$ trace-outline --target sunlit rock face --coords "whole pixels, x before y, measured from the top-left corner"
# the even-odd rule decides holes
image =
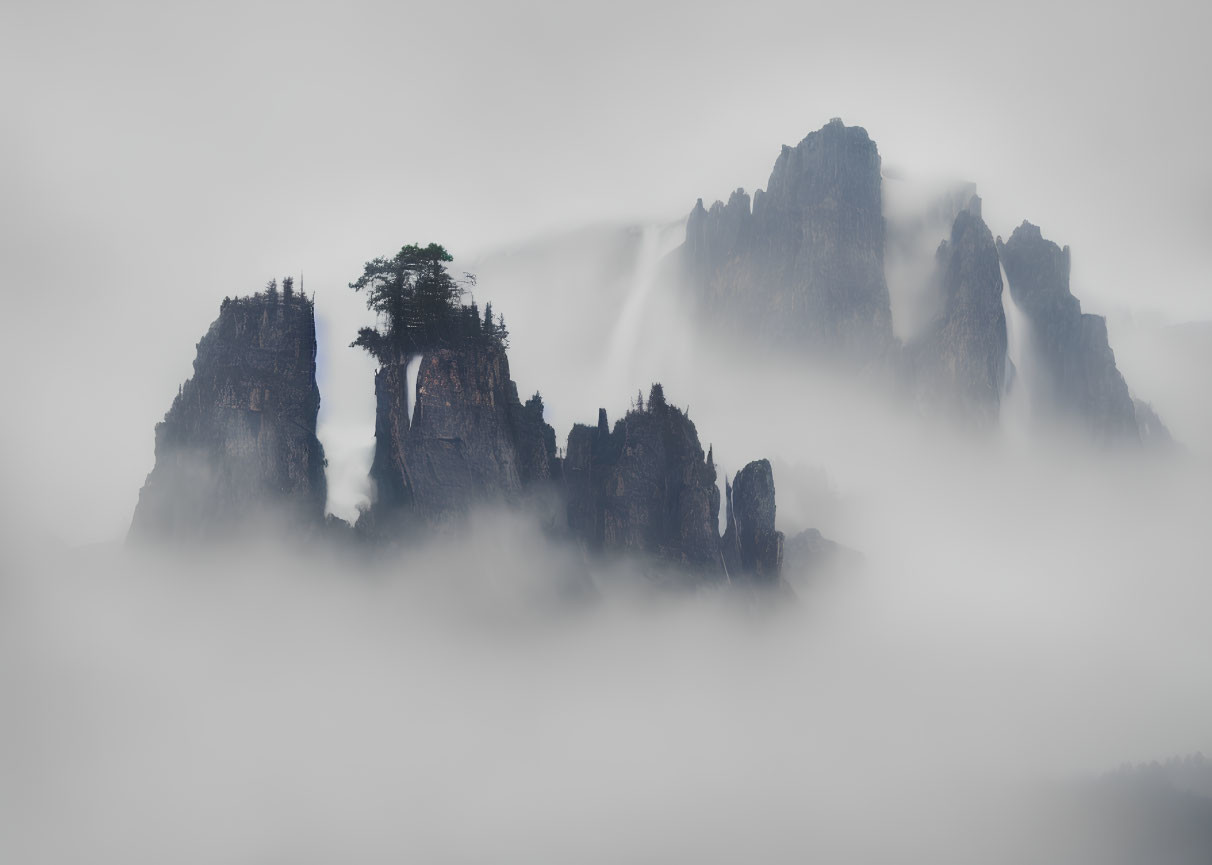
[[[542,420],[543,405],[537,396],[523,405],[510,375],[506,351],[499,343],[477,342],[455,348],[438,348],[422,354],[414,394],[409,393],[407,358],[384,366],[376,373],[376,446],[371,471],[376,496],[371,509],[359,521],[359,528],[374,534],[389,534],[402,527],[443,524],[462,516],[477,502],[517,503],[527,485],[553,479],[559,471],[553,430]]]
[[[732,579],[751,581],[756,584],[777,585],[780,581],[784,541],[783,533],[775,530],[776,507],[773,474],[769,461],[765,459],[748,463],[728,486],[727,527],[721,543],[729,575]]]
[[[704,454],[695,426],[682,411],[666,402],[658,386],[654,387],[646,408],[632,409],[610,429],[603,409],[596,427],[578,424],[570,432],[564,466],[569,529],[589,552],[640,554],[682,570],[692,579],[723,579],[718,536],[719,494],[713,460]]]
[[[819,355],[864,364],[883,354],[893,343],[889,296],[884,273],[885,226],[881,203],[880,155],[865,130],[834,120],[793,147],[785,146],[777,159],[765,192],[758,190],[751,204],[743,190],[737,190],[726,205],[717,201],[708,211],[699,200],[688,219],[686,241],[679,254],[683,273],[708,322],[734,327],[741,334]]]
[[[1024,221],[1003,244],[999,238],[998,247],[1013,299],[1031,323],[1033,350],[1042,379],[1033,383],[1033,398],[1044,413],[1077,422],[1098,441],[1140,441],[1133,400],[1109,345],[1105,317],[1082,313],[1079,302],[1070,291],[1070,251],[1042,237],[1041,228]]]
[[[942,310],[920,339],[909,345],[905,356],[914,368],[914,378],[923,401],[932,409],[946,411],[973,427],[991,430],[997,423],[1006,367],[1007,331],[1002,299],[1003,287],[997,250],[993,236],[980,215],[980,198],[973,196],[967,208],[957,215],[949,239],[939,247],[936,258]]]
[[[219,317],[198,344],[193,376],[184,384],[162,423],[156,426],[155,465],[140,494],[129,536],[135,540],[201,540],[262,532],[267,528],[308,532],[323,521],[326,493],[323,449],[315,434],[320,397],[316,381],[316,342],[313,304],[299,295],[279,296],[276,292],[223,301]]]

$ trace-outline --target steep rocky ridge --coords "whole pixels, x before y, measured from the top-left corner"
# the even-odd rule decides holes
[[[910,181],[890,171],[887,200],[878,149],[865,131],[835,119],[779,154],[766,189],[749,196],[742,188],[708,208],[699,199],[687,219],[685,241],[670,260],[705,322],[732,348],[791,348],[840,366],[877,371],[896,393],[910,395],[921,410],[957,415],[966,426],[989,430],[998,423],[1003,392],[1017,376],[1006,355],[1007,331],[1001,292],[1006,287],[1030,326],[1031,416],[1073,419],[1095,440],[1166,442],[1163,424],[1142,411],[1142,419],[1116,366],[1103,317],[1083,313],[1069,289],[1069,252],[1042,238],[1038,228],[1025,222],[1006,243],[994,240],[982,217],[973,184]],[[929,238],[948,233],[931,262]],[[892,304],[895,299],[897,332],[892,329]]]
[[[884,273],[885,226],[881,202],[880,158],[875,144],[861,127],[847,127],[837,118],[793,147],[784,146],[775,163],[766,190],[755,193],[752,204],[743,190],[734,191],[727,204],[716,202],[708,211],[700,199],[688,218],[685,243],[679,252],[682,273],[708,322],[736,329],[740,334],[819,355],[864,364],[893,345],[889,296]]]
[[[906,355],[913,368],[914,381],[923,401],[935,410],[947,411],[971,426],[987,429],[997,424],[1006,370],[1007,330],[1002,301],[1002,282],[997,249],[992,234],[981,217],[980,199],[974,195],[966,208],[957,215],[949,239],[939,247],[936,258],[942,310],[923,336],[907,347]]]
[[[694,425],[682,411],[666,402],[659,384],[651,390],[647,407],[636,407],[609,429],[605,410],[600,410],[597,426],[575,425],[569,435],[564,466],[569,528],[588,551],[639,554],[711,579],[723,578],[718,535],[719,493],[713,459],[703,451]]]
[[[326,493],[323,449],[315,434],[320,397],[316,381],[316,343],[313,305],[304,297],[288,292],[280,295],[275,291],[223,301],[219,316],[198,344],[193,376],[183,385],[163,421],[156,426],[154,466],[140,494],[129,534],[135,540],[203,540],[259,532],[269,525],[290,531],[310,531],[323,522]]]
[[[604,409],[599,411],[597,426],[578,424],[572,428],[563,465],[569,530],[589,553],[626,554],[645,558],[673,581],[697,584],[728,581],[765,585],[781,585],[782,534],[774,531],[775,493],[769,461],[751,463],[737,475],[737,485],[729,485],[728,529],[722,540],[719,534],[720,495],[712,452],[703,453],[696,428],[683,411],[667,403],[661,385],[653,385],[646,407],[638,404],[611,428]]]
[[[747,464],[726,487],[727,503],[727,527],[721,543],[725,562],[729,575],[739,579],[747,579],[759,584],[776,584],[780,581],[784,542],[783,533],[775,530],[776,507],[773,475],[769,461],[764,459]]]
[[[1032,383],[1034,407],[1045,415],[1075,421],[1099,441],[1140,441],[1135,407],[1126,383],[1116,366],[1103,316],[1082,313],[1080,303],[1070,290],[1071,251],[1043,238],[1040,228],[1024,221],[1005,243],[998,239],[998,251],[1006,272],[1011,295],[1030,322],[1032,330],[1032,348],[1038,361],[1039,380]]]
[[[543,421],[543,403],[537,394],[523,405],[510,375],[506,350],[499,342],[486,341],[433,349],[421,355],[414,394],[409,394],[406,357],[381,367],[376,374],[376,444],[371,476],[375,491],[374,503],[358,522],[359,530],[387,536],[402,528],[446,523],[465,514],[474,504],[486,502],[517,503],[527,488],[558,478],[560,470],[556,456],[554,430]]]

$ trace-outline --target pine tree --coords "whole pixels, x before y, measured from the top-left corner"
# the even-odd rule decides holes
[[[425,247],[414,245],[405,246],[392,258],[378,258],[366,263],[363,275],[349,285],[354,291],[366,291],[367,307],[383,318],[383,328],[362,328],[353,345],[363,347],[384,363],[401,360],[409,354],[458,341],[463,334],[463,309],[460,301],[464,290],[463,284],[450,276],[445,265],[453,259],[442,245],[432,243]]]

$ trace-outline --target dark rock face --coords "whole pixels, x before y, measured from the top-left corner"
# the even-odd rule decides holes
[[[659,386],[654,386],[647,408],[631,410],[610,431],[604,409],[600,411],[597,427],[577,424],[571,431],[563,464],[570,530],[589,551],[641,554],[696,573],[697,577],[722,578],[718,532],[719,494],[713,462],[702,450],[694,424],[677,408],[667,404]]]
[[[913,364],[917,386],[927,404],[953,413],[974,427],[989,428],[997,423],[1006,370],[1007,330],[1002,301],[1002,283],[998,254],[992,234],[980,216],[980,199],[973,196],[969,206],[956,217],[949,240],[941,245],[936,256],[942,304],[940,315],[920,340],[909,347],[907,354]]]
[[[722,542],[725,561],[730,578],[748,580],[758,584],[779,584],[783,557],[784,535],[775,530],[775,490],[772,470],[768,459],[748,463],[736,476],[733,483],[727,486],[727,526]]]
[[[1075,420],[1099,441],[1139,441],[1134,405],[1124,378],[1118,370],[1108,340],[1105,318],[1081,312],[1079,301],[1070,293],[1070,250],[1043,238],[1039,228],[1024,221],[1004,244],[998,240],[998,249],[1008,279],[1011,296],[1030,322],[1033,348],[1044,380],[1035,383],[1033,400],[1049,415]]]
[[[743,585],[782,587],[783,534],[775,530],[775,491],[770,464],[766,459],[748,464],[728,486],[728,527],[722,540],[718,534],[720,498],[713,455],[703,453],[694,424],[678,409],[668,404],[659,385],[654,385],[647,408],[632,409],[610,429],[605,411],[600,409],[597,427],[577,424],[571,432],[563,465],[569,530],[589,552],[638,554],[660,563],[684,582],[694,584],[729,581]]]
[[[536,393],[523,404],[518,403],[514,387],[514,396],[511,400],[511,417],[518,457],[519,474],[523,485],[532,485],[559,479],[561,472],[560,460],[556,457],[557,449],[554,429],[544,421],[544,405],[540,394]]]
[[[537,395],[524,405],[519,400],[516,385],[511,381],[505,348],[493,343],[475,343],[457,348],[439,348],[421,355],[411,418],[406,360],[383,366],[376,375],[376,448],[371,473],[375,489],[375,505],[358,523],[373,533],[391,533],[398,523],[435,526],[464,515],[472,504],[491,501],[515,502],[522,494],[524,485],[549,480],[558,475],[553,430],[542,421],[543,403]]]
[[[129,535],[136,540],[205,540],[257,532],[272,528],[308,532],[323,523],[326,492],[323,449],[315,434],[320,397],[316,381],[316,347],[314,310],[306,298],[296,295],[277,296],[277,292],[224,301],[219,316],[198,344],[193,377],[184,384],[162,423],[156,426],[155,465],[140,494]]]
[[[834,120],[793,147],[785,146],[776,161],[766,191],[755,194],[752,207],[744,190],[735,191],[726,205],[718,202],[707,211],[700,200],[688,217],[686,242],[680,251],[682,270],[709,321],[736,326],[749,336],[827,356],[865,363],[893,344],[889,296],[884,273],[885,226],[881,202],[880,156],[865,130]]]

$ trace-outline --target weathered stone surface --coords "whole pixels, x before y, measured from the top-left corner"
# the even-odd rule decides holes
[[[905,354],[914,368],[914,378],[923,402],[935,410],[947,411],[972,427],[988,429],[997,424],[1006,371],[1007,330],[1002,301],[1003,286],[995,240],[980,215],[980,198],[973,196],[967,208],[957,215],[949,239],[939,247],[936,257],[942,310],[922,338],[909,346]]]
[[[755,194],[752,208],[743,190],[735,191],[726,205],[718,202],[707,211],[700,200],[689,216],[686,241],[679,254],[683,272],[708,321],[738,329],[738,333],[817,354],[863,364],[884,353],[893,343],[889,297],[884,272],[885,227],[881,203],[880,159],[876,146],[861,127],[845,127],[840,120],[834,120],[793,147],[784,147],[774,166],[766,191]]]
[[[198,344],[193,377],[185,383],[156,432],[155,465],[140,494],[129,535],[134,540],[205,540],[272,530],[310,531],[323,523],[326,494],[323,449],[315,434],[320,397],[315,377],[316,342],[313,306],[302,296],[273,293],[223,301],[219,317]]]
[[[544,419],[544,405],[541,395],[537,392],[523,404],[518,402],[514,387],[514,397],[510,400],[512,425],[518,457],[519,475],[523,485],[531,485],[559,479],[561,471],[560,461],[556,458],[557,449],[554,429]]]
[[[721,543],[729,577],[733,580],[751,581],[756,584],[779,584],[783,557],[784,535],[775,529],[775,490],[772,470],[768,460],[764,459],[750,463],[737,473],[732,484],[726,484],[727,500],[727,527]]]
[[[1102,441],[1140,441],[1134,406],[1125,380],[1117,368],[1108,340],[1105,318],[1081,312],[1080,303],[1070,292],[1070,250],[1044,239],[1039,228],[1026,221],[1015,230],[1007,242],[998,241],[998,250],[1008,279],[1011,295],[1031,324],[1033,350],[1041,376],[1032,385],[1034,407],[1051,416],[1073,420],[1085,428],[1094,439]]]
[[[610,431],[604,409],[600,411],[597,427],[577,424],[570,433],[563,467],[568,501],[568,522],[571,532],[591,552],[642,554],[710,579],[723,577],[718,534],[719,495],[713,461],[703,453],[695,426],[683,412],[666,402],[659,385],[654,385],[646,409],[632,409]]]
[[[494,342],[475,342],[455,348],[437,348],[422,355],[416,380],[415,407],[410,419],[406,359],[383,366],[376,374],[376,446],[371,475],[376,495],[371,510],[359,520],[360,530],[389,535],[401,527],[444,524],[462,516],[476,503],[494,502],[517,503],[526,484],[547,481],[558,475],[553,430],[542,420],[543,402],[536,396],[522,406],[511,378],[505,348]]]

